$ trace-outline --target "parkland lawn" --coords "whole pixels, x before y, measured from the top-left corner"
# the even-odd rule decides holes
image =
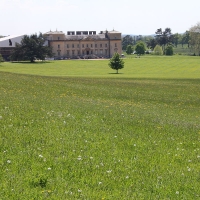
[[[78,60],[57,61],[31,64],[27,63],[0,63],[0,200],[18,199],[113,199],[200,199],[200,193],[199,185],[200,179],[200,57],[185,56],[161,57],[146,56],[146,57],[125,59],[125,68],[119,71],[120,75],[108,67],[108,60],[86,60],[82,61]]]

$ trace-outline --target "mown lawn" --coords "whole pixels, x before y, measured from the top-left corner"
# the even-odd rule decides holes
[[[190,56],[142,56],[139,58],[135,58],[135,55],[125,57],[125,66],[123,70],[119,70],[120,75],[119,76],[115,74],[116,71],[108,67],[109,60],[67,60],[59,61],[41,62],[30,64],[32,63],[0,63],[0,71],[12,72],[13,73],[27,74],[47,76],[63,76],[90,77],[113,78],[187,78],[200,78],[200,57]]]
[[[114,72],[106,66],[107,61],[63,61],[41,64],[20,64],[6,63],[0,64],[0,71],[7,71],[15,73],[0,72],[0,168],[0,199],[110,199],[200,199],[199,185],[200,177],[200,97],[199,58],[184,57],[179,62],[175,63],[167,57],[162,63],[161,58],[143,58],[139,59],[127,59],[125,68],[121,70],[121,74],[108,74]],[[138,70],[140,62],[144,64],[146,59],[146,65],[138,71],[131,69],[132,64]],[[64,70],[64,65],[74,63],[68,69]],[[166,68],[170,62],[175,66],[174,72],[170,66]],[[159,62],[162,69],[157,66]],[[27,74],[38,74],[39,76]],[[87,76],[87,72],[92,74]],[[99,72],[98,77],[95,72]],[[83,66],[84,62],[88,64]],[[58,70],[54,70],[57,66]]]

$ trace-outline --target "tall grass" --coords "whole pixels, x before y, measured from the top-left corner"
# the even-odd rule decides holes
[[[0,154],[1,158],[0,163],[1,167],[0,174],[0,199],[198,199],[200,195],[199,191],[200,149],[200,127],[199,123],[200,119],[200,79],[136,78],[122,78],[118,76],[113,80],[108,73],[105,78],[87,77],[54,77],[16,74],[4,72],[0,72]],[[9,70],[11,63],[0,68]],[[25,70],[23,66],[19,64],[20,71]],[[51,64],[43,64],[47,67],[51,68]],[[151,66],[147,67],[151,72]],[[157,75],[152,73],[152,77]],[[28,66],[33,70],[32,66]]]

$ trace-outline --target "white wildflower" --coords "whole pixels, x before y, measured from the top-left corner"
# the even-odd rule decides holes
[[[78,189],[78,192],[82,192],[82,190]]]
[[[78,156],[77,160],[82,160],[81,156]]]
[[[2,115],[1,117],[0,115],[0,120],[3,119]]]
[[[11,162],[11,160],[7,160],[7,163],[10,164]]]
[[[51,170],[50,166],[48,169],[49,170]]]
[[[40,154],[39,157],[42,158],[44,157]]]
[[[176,191],[176,194],[179,194],[179,191]]]

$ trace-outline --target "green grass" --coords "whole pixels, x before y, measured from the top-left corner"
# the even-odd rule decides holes
[[[200,97],[199,60],[195,57],[181,57],[179,61],[174,57],[164,57],[133,59],[127,59],[125,68],[121,70],[121,74],[108,74],[115,72],[107,67],[107,61],[64,61],[41,64],[26,64],[6,63],[0,64],[0,125],[0,199],[120,199],[199,199],[200,163]],[[175,71],[170,68],[169,63],[175,66]],[[143,64],[139,70],[139,63]],[[27,74],[38,74],[39,76]],[[13,73],[3,72],[8,71]]]
[[[200,78],[200,57],[186,56],[148,56],[142,56],[141,58],[129,57],[125,58],[125,68],[119,71],[120,75],[116,77],[115,71],[108,67],[108,60],[102,60],[98,61],[90,60],[77,60],[57,61],[42,63],[40,62],[36,64],[24,63],[0,63],[0,71],[5,71],[14,73],[27,74],[47,76],[67,76],[90,77],[121,78]]]

